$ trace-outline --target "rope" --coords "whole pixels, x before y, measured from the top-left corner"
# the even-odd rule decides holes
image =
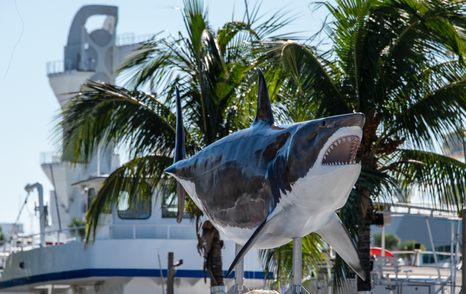
[[[16,229],[18,222],[24,208],[27,203],[28,198],[30,194],[29,192],[28,192],[22,205],[20,209],[16,219],[13,225],[13,229]]]

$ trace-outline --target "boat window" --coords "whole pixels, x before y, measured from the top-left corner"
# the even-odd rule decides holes
[[[145,197],[142,199],[130,199],[128,192],[121,192],[119,197],[118,204],[118,214],[119,218],[124,219],[146,219],[150,217],[151,213],[151,197]]]
[[[177,217],[178,207],[178,198],[176,193],[170,193],[166,192],[162,194],[162,208],[161,206],[162,212],[162,217],[165,218],[175,218]],[[184,217],[190,217],[190,216],[185,210]]]
[[[163,193],[162,202],[162,217],[167,218],[176,218],[177,214],[177,210],[178,201],[176,193]]]

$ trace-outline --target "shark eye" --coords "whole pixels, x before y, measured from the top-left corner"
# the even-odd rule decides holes
[[[322,121],[319,127],[322,128],[332,128],[336,125],[333,123],[327,123],[327,121],[326,120],[322,120]]]
[[[274,142],[268,145],[265,149],[263,153],[263,157],[264,157],[268,160],[269,160],[273,159],[278,151],[286,142],[289,136],[289,133],[284,133],[280,135],[279,135]]]

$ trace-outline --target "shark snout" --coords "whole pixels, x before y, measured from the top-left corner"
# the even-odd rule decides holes
[[[177,170],[175,166],[176,165],[172,165],[170,166],[166,168],[165,168],[164,172],[171,175],[175,175],[176,174],[176,170]]]
[[[174,177],[179,178],[185,171],[185,169],[183,169],[182,164],[185,161],[179,161],[172,164],[172,165],[166,168],[165,168],[164,172]]]

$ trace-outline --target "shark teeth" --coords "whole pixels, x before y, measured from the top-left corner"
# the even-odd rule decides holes
[[[333,166],[340,166],[345,165],[356,164],[355,158],[360,144],[360,140],[358,136],[352,135],[340,138],[334,141],[328,148],[323,156],[322,165]]]

